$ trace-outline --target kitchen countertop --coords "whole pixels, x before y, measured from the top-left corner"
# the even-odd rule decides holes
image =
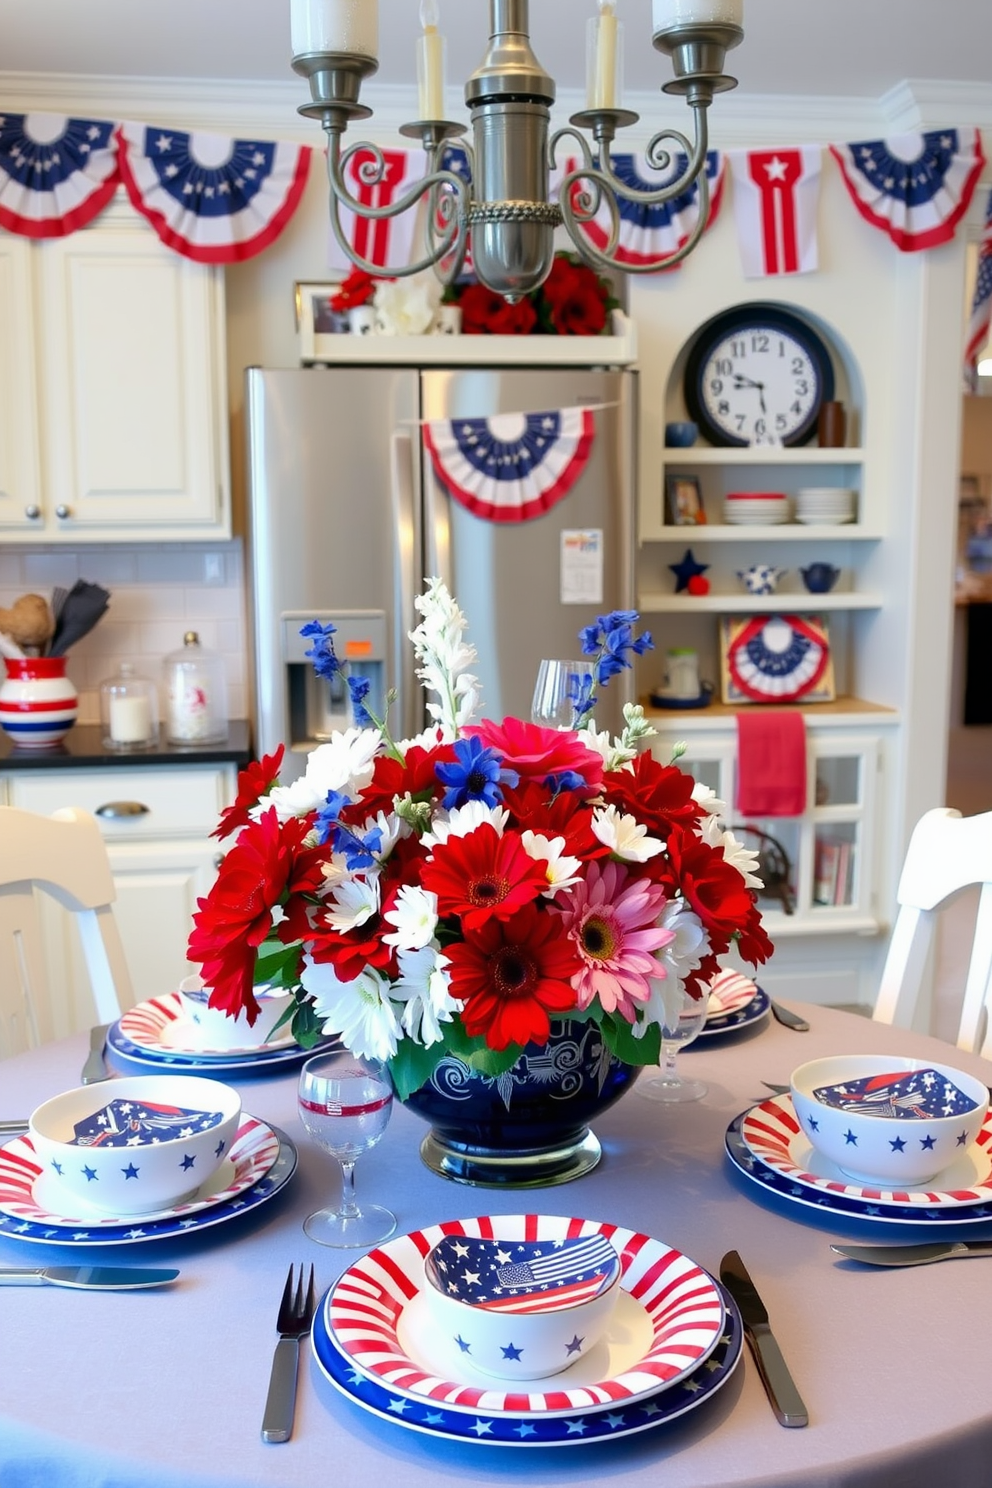
[[[17,749],[6,735],[0,733],[0,767],[3,771],[71,768],[140,767],[185,764],[209,764],[232,763],[241,768],[248,764],[252,757],[250,724],[245,720],[232,720],[229,725],[229,734],[226,742],[198,745],[172,745],[163,738],[156,748],[128,751],[108,749],[103,742],[103,727],[96,724],[75,724],[60,744],[50,749]]]

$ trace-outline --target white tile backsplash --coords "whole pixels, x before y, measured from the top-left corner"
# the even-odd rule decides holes
[[[110,607],[99,623],[69,654],[68,672],[80,694],[80,722],[99,722],[99,686],[125,661],[161,687],[164,656],[182,647],[184,633],[196,630],[204,647],[224,656],[228,689],[228,712],[231,719],[248,716],[248,636],[242,543],[237,540],[227,543],[155,545],[109,545],[67,550],[4,548],[0,543],[0,607],[10,607],[22,593],[37,592],[49,600],[55,584],[68,588],[79,578],[103,584],[111,593]]]

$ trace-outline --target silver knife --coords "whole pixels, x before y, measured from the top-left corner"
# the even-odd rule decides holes
[[[773,1000],[770,1000],[772,1014],[779,1023],[795,1031],[804,1032],[809,1031],[810,1025],[805,1019]]]
[[[102,1081],[108,1074],[104,1058],[104,1051],[110,1023],[92,1027],[90,1034],[90,1051],[83,1067],[81,1075],[81,1083],[85,1085]]]
[[[790,1428],[805,1427],[808,1423],[808,1411],[794,1383],[768,1322],[768,1313],[738,1252],[730,1251],[724,1256],[720,1266],[720,1279],[740,1308],[746,1337],[767,1395],[777,1418],[782,1425]]]
[[[872,1265],[894,1267],[923,1265],[942,1260],[964,1258],[976,1256],[992,1256],[992,1242],[962,1240],[950,1242],[937,1242],[918,1244],[872,1245],[831,1245],[832,1250],[845,1258]]]
[[[20,1119],[0,1120],[0,1136],[8,1136],[15,1135],[27,1132],[29,1125],[29,1121],[27,1117]]]
[[[123,1267],[72,1266],[40,1268],[0,1267],[0,1285],[52,1285],[78,1289],[138,1289],[159,1286],[173,1282],[180,1275],[177,1269],[147,1269]]]

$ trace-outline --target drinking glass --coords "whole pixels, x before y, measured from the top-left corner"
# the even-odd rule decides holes
[[[580,720],[574,708],[583,677],[590,673],[591,665],[589,661],[544,660],[540,662],[532,703],[531,722],[549,728],[575,728]]]
[[[319,1145],[338,1158],[342,1169],[343,1190],[339,1209],[324,1208],[310,1215],[303,1225],[305,1233],[319,1243],[339,1248],[370,1247],[389,1237],[396,1229],[396,1218],[390,1210],[377,1205],[358,1206],[355,1195],[354,1170],[359,1155],[377,1144],[384,1134],[391,1113],[393,1092],[388,1069],[377,1061],[359,1058],[345,1050],[316,1056],[305,1063],[300,1074],[298,1094],[300,1116],[304,1128]]]
[[[695,1039],[705,1024],[709,1002],[708,994],[697,999],[684,992],[680,1009],[670,1023],[666,1022],[661,1031],[661,1072],[647,1079],[640,1079],[633,1088],[647,1098],[667,1103],[686,1102],[702,1098],[708,1092],[705,1083],[697,1079],[686,1079],[677,1067],[677,1055],[680,1049]]]

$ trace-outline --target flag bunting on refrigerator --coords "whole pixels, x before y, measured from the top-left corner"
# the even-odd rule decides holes
[[[363,206],[381,209],[394,205],[413,184],[422,178],[424,157],[422,151],[398,148],[381,150],[383,164],[382,179],[374,182],[367,178],[376,170],[376,157],[371,149],[359,149],[347,159],[344,169],[345,182],[353,197]],[[393,265],[405,265],[411,261],[415,223],[420,214],[413,208],[392,217],[364,218],[341,206],[340,220],[345,238],[355,253],[380,270]],[[347,270],[353,265],[332,232],[330,250],[330,267]]]
[[[422,432],[437,477],[457,502],[477,516],[494,522],[515,523],[539,517],[566,496],[586,469],[594,439],[594,414],[590,408],[574,407],[551,411],[531,413],[504,413],[485,418],[427,421]]]
[[[619,235],[615,256],[620,263],[634,265],[649,263],[675,252],[687,241],[697,223],[699,212],[699,186],[695,181],[687,190],[666,203],[654,204],[619,199]],[[666,170],[656,170],[641,156],[619,153],[612,157],[613,172],[626,187],[639,191],[655,191],[677,178],[686,170],[687,158],[683,152],[674,152]],[[708,151],[706,173],[710,189],[711,207],[706,229],[711,228],[719,213],[724,179],[724,160],[720,151]],[[612,224],[610,209],[603,201],[593,218],[579,224],[580,229],[601,252],[607,250]],[[574,206],[587,183],[580,180],[573,184],[571,191]],[[568,162],[567,170],[577,169],[580,162],[574,159]]]
[[[985,223],[980,243],[975,287],[970,311],[965,352],[965,369],[969,374],[975,371],[979,354],[987,342],[992,321],[992,191],[990,191],[986,212]]]
[[[728,152],[734,185],[733,204],[742,264],[746,278],[751,278],[812,272],[818,267],[817,221],[822,153],[820,145],[806,145],[798,148],[746,150]]]
[[[294,213],[304,190],[312,152],[309,146],[241,139],[124,122],[117,131],[121,175],[132,205],[149,221],[163,243],[184,256],[201,263],[219,264],[243,261],[257,255],[276,240]]]
[[[0,228],[35,240],[70,235],[90,222],[106,207],[120,183],[113,122],[37,113],[23,114],[0,114]]]
[[[969,206],[985,164],[980,134],[974,127],[897,135],[885,139],[830,146],[854,204],[864,219],[887,234],[902,252],[931,248],[950,241]]]

